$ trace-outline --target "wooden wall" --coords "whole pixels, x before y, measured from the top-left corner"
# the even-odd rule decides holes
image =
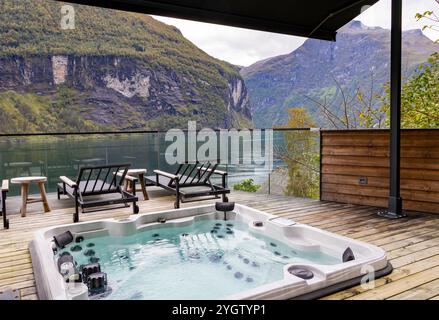
[[[347,130],[345,131],[322,131],[321,180],[321,199],[338,202],[386,207],[388,206],[389,184],[389,130]],[[439,130],[431,129],[423,130],[403,130],[401,140],[401,193],[404,209],[424,212],[439,213]],[[361,184],[359,179],[367,180],[367,184]]]

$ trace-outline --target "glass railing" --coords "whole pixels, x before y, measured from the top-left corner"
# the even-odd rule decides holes
[[[266,179],[259,192],[278,195],[284,195],[296,197],[318,199],[320,195],[320,134],[319,130],[309,129],[287,129],[283,130],[276,130],[274,133],[274,161],[273,169],[267,175]]]
[[[170,165],[166,159],[166,153],[171,142],[165,140],[165,132],[143,132],[141,133],[43,135],[23,136],[10,136],[4,135],[0,137],[0,179],[10,179],[23,176],[44,176],[48,178],[46,186],[49,192],[55,192],[60,175],[75,178],[81,166],[96,166],[116,163],[121,164],[130,163],[132,168],[147,168],[149,175],[155,169],[172,172],[176,169],[176,165]],[[254,163],[251,152],[243,144],[254,146],[253,135],[248,142],[245,138],[240,140],[240,148],[239,159],[231,159],[229,154],[227,161],[220,161],[219,169],[228,171],[228,184],[231,189],[236,185],[244,185],[244,190],[254,191],[254,188],[246,188],[245,180],[252,179],[258,193],[280,194],[303,197],[318,197],[319,189],[319,133],[305,129],[273,129],[273,160],[272,165]],[[21,192],[18,186],[11,185],[10,196],[17,195]],[[262,151],[265,152],[265,146],[262,144]],[[35,188],[30,192],[38,192]]]

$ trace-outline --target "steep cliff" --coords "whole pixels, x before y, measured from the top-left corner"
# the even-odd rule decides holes
[[[51,120],[51,127],[44,127],[45,131],[92,130],[164,129],[172,127],[185,127],[187,120],[196,120],[203,126],[216,127],[251,126],[251,109],[247,90],[237,67],[210,57],[183,37],[177,28],[159,22],[148,16],[75,5],[75,30],[64,30],[60,27],[62,3],[48,1],[22,1],[0,0],[0,113],[0,132],[13,133],[25,129],[29,132],[41,131],[41,121],[30,121],[35,118]]]

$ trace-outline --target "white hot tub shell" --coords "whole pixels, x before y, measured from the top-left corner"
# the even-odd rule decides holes
[[[237,203],[233,212],[226,213],[229,220],[237,220],[248,224],[250,233],[261,233],[266,236],[303,251],[318,251],[334,256],[341,257],[347,248],[351,249],[355,256],[353,260],[332,265],[308,264],[285,264],[283,271],[283,279],[226,297],[233,300],[248,299],[289,299],[294,298],[305,299],[316,298],[359,283],[363,280],[369,280],[390,273],[392,269],[387,260],[385,251],[376,246],[355,240],[263,212]],[[54,256],[53,245],[53,236],[69,231],[75,236],[93,237],[106,236],[128,236],[140,231],[173,226],[187,225],[198,219],[222,219],[224,213],[216,211],[214,205],[202,206],[135,215],[123,220],[110,219],[65,225],[42,229],[36,232],[30,246],[39,299],[60,300],[69,300],[88,299],[88,287],[84,284],[68,285],[59,272]],[[312,272],[313,278],[306,280],[292,274],[288,271],[295,268],[302,268]],[[263,226],[254,226],[255,221],[261,221]],[[157,221],[162,219],[166,220],[165,224]]]

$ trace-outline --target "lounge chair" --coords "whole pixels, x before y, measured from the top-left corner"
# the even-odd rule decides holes
[[[138,199],[135,194],[135,184],[137,179],[127,175],[130,165],[128,164],[123,164],[119,165],[110,165],[90,167],[80,167],[76,182],[64,176],[59,177],[61,181],[58,185],[57,191],[59,200],[61,195],[66,195],[75,200],[75,212],[73,222],[79,222],[79,206],[84,214],[84,209],[117,204],[122,204],[126,207],[129,206],[128,203],[133,203],[133,213],[136,214],[140,211],[137,203]],[[123,189],[122,185],[125,180],[130,180],[134,187],[132,193]],[[96,196],[106,196],[97,200]],[[92,211],[98,211],[107,210],[107,208]],[[107,195],[114,195],[114,197],[109,196]]]
[[[9,190],[9,181],[7,180],[3,180],[2,182],[0,196],[0,201],[1,205],[0,210],[0,215],[2,216],[3,220],[3,226],[5,229],[9,229],[9,221],[7,218],[6,205],[6,201],[7,193]]]
[[[176,200],[174,206],[176,209],[180,208],[180,202],[182,203],[207,200],[210,199],[219,199],[222,194],[222,201],[227,203],[228,199],[226,195],[230,193],[230,191],[227,187],[226,182],[227,173],[216,169],[219,164],[213,164],[209,162],[201,164],[198,162],[195,163],[190,163],[180,164],[175,173],[170,173],[158,170],[154,170],[155,176],[149,176],[145,178],[149,186],[150,185],[155,185],[174,193],[176,196]],[[211,178],[213,174],[221,176],[222,180],[221,185],[217,185],[211,182]]]

